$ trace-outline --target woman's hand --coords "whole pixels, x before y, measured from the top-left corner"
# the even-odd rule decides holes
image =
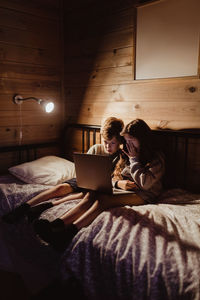
[[[121,150],[130,158],[136,157],[138,154],[138,149],[134,146],[134,142],[133,142],[130,140],[126,143],[127,151]]]
[[[138,189],[137,185],[132,181],[128,180],[119,180],[117,183],[117,187],[122,189],[125,190],[131,190]]]

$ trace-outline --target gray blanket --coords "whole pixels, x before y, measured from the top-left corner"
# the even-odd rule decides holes
[[[181,190],[174,190],[164,193],[158,205],[146,205],[135,207],[128,206],[121,208],[116,208],[106,211],[99,215],[91,225],[78,233],[65,253],[62,260],[62,265],[63,277],[74,276],[82,283],[87,299],[107,299],[112,300],[147,299],[157,300],[164,299],[187,299],[196,300],[200,299],[200,199],[200,195],[193,195]]]
[[[0,224],[1,254],[0,264],[16,271],[23,277],[29,289],[35,292],[42,288],[59,275],[64,281],[73,276],[81,283],[87,299],[101,300],[124,299],[150,299],[154,300],[167,299],[183,299],[200,300],[200,195],[192,194],[182,190],[171,190],[163,193],[158,205],[149,204],[136,207],[127,206],[108,210],[99,215],[90,226],[84,228],[75,236],[70,245],[61,256],[50,247],[38,239],[33,230],[32,225],[23,220],[16,225]],[[28,184],[22,185],[9,184],[5,185],[1,184],[0,189],[1,196],[0,209],[1,215],[48,187]],[[76,199],[59,205],[44,212],[40,217],[52,220],[58,217],[78,203],[81,199]]]

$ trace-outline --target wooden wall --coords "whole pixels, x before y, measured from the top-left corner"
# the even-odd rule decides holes
[[[61,58],[60,29],[60,12],[59,1],[52,0],[28,1],[20,1],[0,0],[0,88],[0,134],[1,144],[14,144],[19,142],[20,110],[21,106],[22,117],[23,135],[22,143],[38,141],[50,140],[57,137],[60,124],[60,118],[58,117],[61,112]],[[36,102],[32,101],[27,102],[19,106],[12,102],[12,98],[14,93],[18,93],[23,96],[33,96],[46,99],[53,99],[56,105],[56,109],[54,113],[47,115]]]
[[[136,9],[135,0],[110,0],[94,1],[90,0],[78,1],[71,3],[65,3],[64,10],[65,14],[64,23],[65,58],[65,88],[66,118],[69,122],[100,125],[103,120],[109,116],[121,117],[126,123],[136,118],[143,118],[152,128],[171,129],[200,128],[200,79],[193,77],[172,78],[168,79],[134,80],[135,60]],[[200,143],[190,139],[189,154],[189,178],[190,184],[199,185],[200,169]],[[73,133],[70,140],[72,148],[78,150],[78,134]],[[184,144],[180,142],[178,146],[178,157],[181,158],[184,151]],[[174,170],[172,166],[172,175]],[[184,162],[180,160],[180,164]]]
[[[20,0],[0,0],[0,146],[43,142],[56,140],[62,132],[63,125],[67,122],[94,124],[100,124],[107,117],[112,115],[123,118],[126,123],[135,118],[143,118],[153,128],[169,128],[173,129],[190,128],[200,128],[200,78],[178,78],[154,80],[134,80],[135,58],[136,9],[134,0],[83,0],[70,1],[58,0],[34,0],[30,1]],[[17,93],[24,97],[31,96],[54,100],[57,109],[51,114],[46,114],[36,102],[30,101],[17,105],[12,102],[12,96]],[[0,154],[0,171],[13,164],[13,154]],[[197,174],[200,168],[199,153],[199,143],[193,151],[196,157],[194,169]],[[47,151],[42,149],[41,155],[56,153],[56,149],[50,149]],[[190,87],[196,87],[193,93]],[[22,127],[22,137],[19,136]],[[74,137],[74,144],[78,139]],[[73,143],[70,139],[66,143]],[[76,148],[75,144],[70,146]]]
[[[34,0],[30,1],[22,0],[18,1],[8,0],[0,0],[0,146],[43,142],[48,141],[52,141],[60,137],[60,131],[63,125],[64,115],[62,91],[62,76],[63,62],[62,33],[61,0]],[[48,100],[53,100],[55,104],[55,111],[50,114],[45,113],[37,102],[31,100],[19,105],[13,104],[12,99],[14,94],[19,94],[25,97],[32,96]],[[1,163],[6,165],[5,160],[6,158],[1,155]],[[20,138],[20,132],[22,128],[22,135]],[[12,164],[12,153],[10,158]]]
[[[85,1],[77,1],[70,5],[66,3],[65,8],[65,85],[67,109],[66,113],[69,121],[91,124],[101,124],[101,121],[108,116],[113,115],[121,117],[127,122],[136,118],[141,118],[147,121],[152,128],[168,128],[175,129],[200,127],[200,82],[199,78],[191,78],[187,77],[153,80],[134,80],[135,58],[136,9],[133,1],[128,0],[120,1],[95,1],[87,0]],[[196,87],[195,93],[190,91],[190,87]]]

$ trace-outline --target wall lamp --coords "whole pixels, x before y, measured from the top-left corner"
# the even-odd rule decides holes
[[[24,101],[29,100],[33,100],[37,101],[38,104],[42,105],[42,106],[47,113],[49,113],[53,111],[54,109],[54,103],[52,102],[45,101],[45,100],[34,97],[30,97],[24,98],[20,95],[16,94],[13,97],[13,102],[16,104],[22,104],[23,102]]]

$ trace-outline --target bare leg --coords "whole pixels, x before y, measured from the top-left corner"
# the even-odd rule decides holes
[[[52,202],[53,206],[55,206],[67,201],[76,199],[80,199],[83,198],[84,194],[85,193],[81,192],[79,193],[75,193],[67,195],[67,196],[57,200],[53,200]]]
[[[28,217],[29,222],[31,222],[38,218],[41,213],[49,208],[53,206],[78,197],[82,197],[84,195],[79,193],[80,194],[70,195],[69,196],[59,200],[58,199],[57,204],[55,200],[54,203],[50,202],[44,202],[52,198],[64,196],[74,191],[71,185],[67,183],[63,183],[47,190],[37,195],[25,203],[24,203],[18,207],[17,207],[12,211],[2,217],[3,220],[7,223],[13,224],[14,223],[18,222],[18,221],[26,216]]]
[[[44,191],[34,197],[28,201],[27,202],[30,206],[38,204],[44,201],[46,201],[52,198],[64,196],[72,192],[73,192],[73,188],[67,183],[62,183],[64,184],[60,184],[54,187]]]
[[[140,198],[140,197],[135,194],[131,195],[130,194],[124,195],[115,195],[97,194],[96,197],[96,201],[93,200],[93,195],[92,197],[92,201],[91,201],[89,192],[86,195],[80,203],[73,210],[73,208],[68,212],[64,215],[61,218],[65,224],[68,224],[74,222],[74,223],[79,230],[84,227],[89,225],[100,213],[107,209],[114,207],[122,206],[127,205],[142,205],[146,203]],[[83,202],[83,207],[82,205]]]
[[[93,194],[92,195],[88,193],[87,193],[83,199],[73,208],[69,211],[60,217],[60,218],[64,223],[66,225],[72,223],[80,217],[93,205],[94,201]]]
[[[35,230],[38,235],[45,241],[51,244],[55,249],[59,251],[63,251],[69,244],[73,238],[81,228],[87,226],[103,211],[109,208],[114,207],[128,205],[141,205],[145,203],[141,198],[136,195],[119,195],[113,196],[102,194],[96,194],[93,198],[93,194],[87,193],[83,199],[79,203],[76,207],[72,209],[61,217],[51,222],[47,220],[39,220],[35,225]]]

